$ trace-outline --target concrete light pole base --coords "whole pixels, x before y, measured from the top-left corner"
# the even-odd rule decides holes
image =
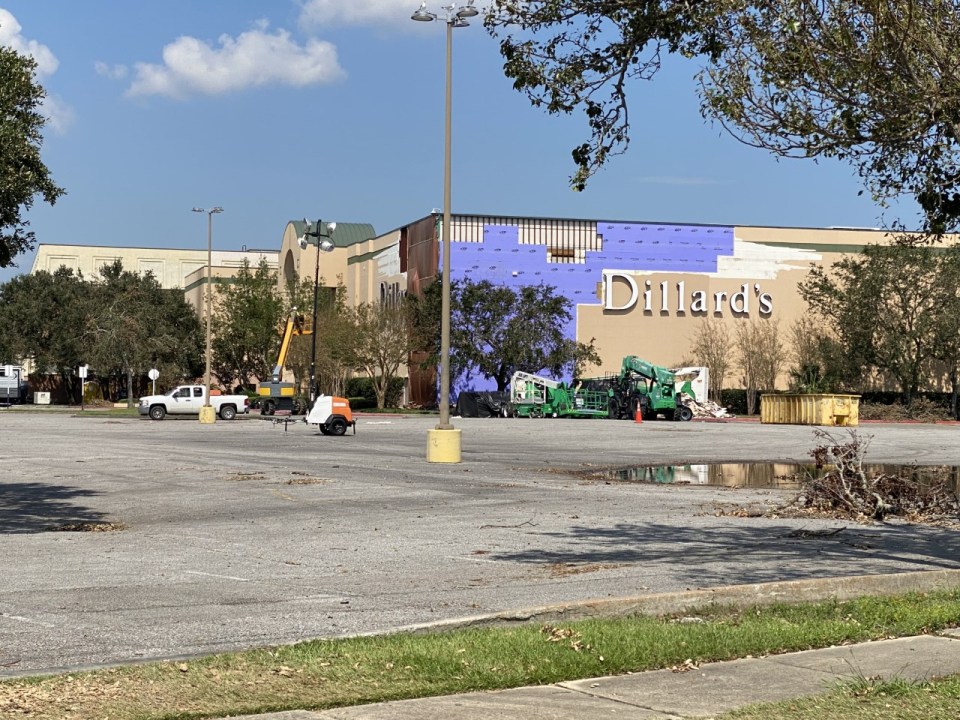
[[[456,428],[448,429],[428,429],[426,461],[434,463],[461,463],[461,430]]]
[[[204,406],[200,407],[199,420],[200,424],[214,424],[216,421],[216,409],[212,406]]]

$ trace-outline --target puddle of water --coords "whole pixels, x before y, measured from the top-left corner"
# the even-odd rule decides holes
[[[610,470],[599,477],[608,480],[632,483],[705,485],[710,486],[776,489],[798,489],[805,479],[825,474],[830,468],[818,469],[812,464],[768,463],[727,463],[723,464],[697,464],[662,466],[642,466]],[[921,483],[929,483],[945,479],[955,492],[960,492],[960,466],[869,465],[865,464],[864,469],[869,473],[881,473],[904,476]]]

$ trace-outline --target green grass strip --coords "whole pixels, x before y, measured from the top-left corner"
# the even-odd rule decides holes
[[[249,714],[297,709],[320,709],[374,702],[532,685],[670,667],[690,661],[698,663],[825,647],[847,643],[927,633],[960,625],[960,590],[798,605],[775,605],[744,609],[708,608],[674,617],[643,617],[456,631],[431,634],[407,634],[304,642],[291,646],[212,656],[181,663],[170,662],[0,683],[0,718],[28,716],[33,719],[109,717],[113,720],[167,720]]]
[[[903,680],[874,681],[865,679],[839,687],[833,692],[822,696],[772,703],[759,704],[724,714],[716,720],[806,720],[813,718],[820,720],[935,720],[960,717],[960,676],[953,676],[945,679],[925,682],[910,682]]]

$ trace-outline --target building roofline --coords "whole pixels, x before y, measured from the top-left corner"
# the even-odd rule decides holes
[[[670,221],[642,219],[588,218],[518,215],[490,213],[465,213],[451,212],[451,218],[500,218],[506,220],[540,220],[562,222],[602,223],[604,222],[626,224],[671,225],[678,225],[698,227],[721,227],[782,230],[809,230],[877,233],[897,233],[918,234],[920,230],[896,230],[887,228],[837,225],[831,226],[801,226],[731,223],[686,222],[674,220]],[[442,216],[442,212],[436,211],[377,235],[380,237],[438,216]]]
[[[36,244],[37,252],[42,247],[71,247],[110,250],[146,250],[180,252],[198,252],[207,253],[207,249],[203,248],[166,247],[146,246],[127,246],[99,245],[72,243],[41,243]],[[245,249],[220,249],[214,248],[213,252],[252,253],[279,253],[279,250],[271,249],[249,248]]]

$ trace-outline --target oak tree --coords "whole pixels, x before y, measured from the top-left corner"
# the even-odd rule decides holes
[[[35,78],[36,63],[32,58],[21,55],[9,47],[0,46],[0,163],[0,267],[11,266],[18,255],[35,247],[35,237],[23,215],[32,208],[35,197],[39,196],[50,205],[54,204],[64,191],[53,182],[48,169],[41,159],[42,131],[46,121],[40,110],[46,92]]]

